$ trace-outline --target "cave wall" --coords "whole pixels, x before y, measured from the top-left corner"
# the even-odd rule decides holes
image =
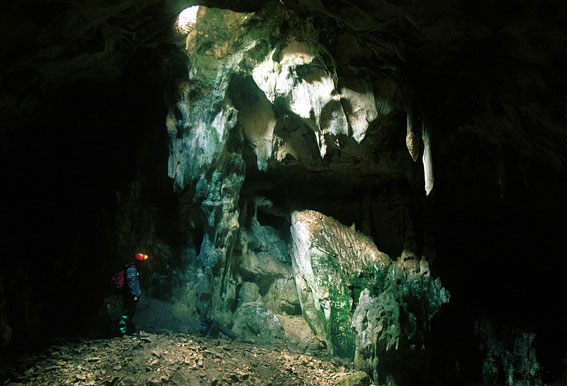
[[[158,211],[170,211],[169,207],[176,204],[167,179],[162,173],[167,163],[167,137],[159,129],[165,115],[163,77],[147,78],[147,73],[160,73],[153,53],[142,50],[125,64],[121,78],[94,82],[88,78],[68,79],[62,84],[26,84],[31,80],[8,72],[4,78],[5,101],[12,97],[24,111],[21,119],[15,111],[3,110],[11,120],[5,120],[2,157],[7,182],[4,189],[3,214],[7,224],[12,224],[4,255],[3,284],[9,325],[16,327],[13,338],[18,344],[41,341],[50,336],[85,333],[85,324],[97,316],[101,297],[109,290],[108,273],[119,269],[131,256],[133,249],[147,246],[152,227],[170,238],[175,234],[171,221]],[[30,99],[36,102],[25,107]]]
[[[215,31],[211,22],[211,36],[189,39],[176,35],[172,27],[178,12],[190,4],[183,2],[101,3],[18,2],[2,5],[3,58],[1,113],[2,162],[5,178],[2,214],[9,227],[0,283],[1,324],[13,329],[12,345],[42,341],[51,336],[86,333],[85,323],[98,313],[108,277],[136,249],[146,249],[154,258],[142,277],[151,297],[183,300],[183,313],[212,308],[223,322],[233,323],[233,311],[246,303],[234,324],[243,327],[250,312],[267,311],[256,295],[271,299],[272,308],[297,313],[297,298],[277,299],[276,292],[289,293],[289,252],[282,245],[277,255],[284,266],[265,264],[266,275],[254,286],[242,284],[261,276],[255,268],[270,243],[290,243],[288,214],[297,209],[315,209],[369,235],[394,260],[407,248],[426,258],[453,296],[432,332],[439,350],[432,355],[450,366],[441,379],[482,379],[483,364],[495,351],[480,350],[477,341],[513,346],[514,338],[532,333],[544,381],[564,376],[565,335],[558,332],[565,323],[560,306],[566,301],[561,281],[566,268],[562,242],[565,225],[565,60],[564,5],[554,1],[481,2],[447,1],[418,3],[400,1],[347,3],[342,1],[226,2],[220,0],[201,3],[240,12],[227,30]],[[195,127],[177,127],[176,121],[207,122],[227,129],[209,137],[207,131],[191,145],[182,141]],[[475,328],[483,317],[495,321],[497,331],[525,331],[494,343],[491,327]],[[310,101],[314,116],[304,109],[303,97],[317,81],[330,92]],[[264,42],[242,57],[231,56],[256,39]],[[488,374],[504,384],[504,367]],[[225,78],[213,78],[222,62]],[[9,342],[10,329],[3,327],[3,341]],[[266,78],[253,71],[261,62]],[[171,155],[188,150],[201,148],[178,158]],[[244,22],[252,35],[238,29]],[[205,71],[204,79],[189,69]],[[202,283],[202,290],[187,283]]]

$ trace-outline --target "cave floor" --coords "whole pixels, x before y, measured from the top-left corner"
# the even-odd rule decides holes
[[[203,337],[181,333],[165,334],[152,334],[143,332],[138,336],[105,339],[85,340],[55,344],[36,354],[28,354],[3,362],[5,385],[172,385],[224,385],[231,384],[254,385],[335,385],[345,376],[353,372],[351,364],[324,356],[294,353],[282,346],[257,344],[250,341]]]

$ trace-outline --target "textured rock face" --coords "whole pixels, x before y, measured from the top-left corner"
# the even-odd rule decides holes
[[[336,85],[337,81],[334,68],[327,67],[322,55],[328,55],[317,42],[316,35],[307,33],[303,36],[294,36],[290,42],[286,42],[273,48],[264,61],[255,66],[252,73],[255,82],[271,103],[279,101],[290,111],[301,117],[314,132],[321,156],[325,157],[327,146],[326,141],[336,141],[339,135],[352,136],[359,143],[364,139],[369,123],[378,117],[372,87],[360,79],[355,87],[338,90]],[[288,154],[282,149],[277,156],[283,159]],[[285,140],[280,146],[287,148]]]
[[[241,338],[251,338],[258,341],[268,343],[280,340],[284,340],[284,329],[277,316],[260,306],[251,304],[241,306],[235,313],[234,317],[232,330]]]
[[[481,343],[484,356],[482,367],[482,385],[494,384],[515,385],[538,386],[543,384],[541,378],[541,367],[536,358],[534,343],[535,338],[534,334],[516,329],[503,328],[507,332],[502,335],[498,334],[493,323],[487,320],[482,320],[476,323],[475,331]]]
[[[373,285],[373,276],[381,274],[390,263],[389,257],[377,249],[372,241],[332,219],[314,211],[304,211],[292,213],[293,260],[297,287],[304,315],[316,333],[325,339],[331,351],[343,357],[352,357],[354,353],[354,335],[350,328],[353,306],[353,286],[360,287]]]
[[[387,255],[379,251],[369,238],[316,211],[302,211],[292,213],[292,235],[294,246],[294,267],[299,295],[305,317],[317,334],[325,338],[327,344],[335,354],[348,357],[354,356],[355,366],[371,374],[375,380],[399,379],[402,372],[422,370],[408,365],[397,365],[395,370],[390,358],[395,356],[410,364],[409,357],[423,355],[425,339],[428,333],[430,320],[449,299],[449,295],[441,286],[440,280],[431,280],[428,265],[425,260],[417,261],[413,253],[405,251],[398,261],[392,262]],[[423,360],[415,362],[423,364]]]
[[[266,181],[282,186],[275,178],[290,167],[301,171],[295,181],[301,181],[306,171],[318,171],[330,182],[339,175],[349,173],[351,161],[360,147],[370,152],[382,148],[381,137],[367,135],[370,125],[385,119],[392,113],[392,108],[376,100],[372,84],[363,78],[347,80],[339,86],[334,62],[312,28],[299,28],[300,20],[276,4],[254,14],[239,14],[223,10],[201,8],[195,26],[188,36],[186,45],[189,56],[189,81],[178,84],[180,99],[168,114],[167,124],[170,141],[169,173],[193,210],[181,208],[181,220],[205,229],[195,267],[210,284],[196,294],[198,312],[211,314],[233,328],[237,334],[266,341],[284,338],[283,328],[274,313],[302,314],[318,337],[325,341],[329,352],[346,358],[360,357],[360,367],[368,371],[377,360],[375,355],[367,358],[371,348],[381,344],[380,340],[357,342],[362,334],[373,334],[364,327],[353,333],[353,317],[361,291],[368,288],[381,294],[392,263],[388,255],[378,250],[371,239],[315,211],[295,211],[291,216],[291,236],[286,240],[281,226],[288,221],[288,200],[276,197],[275,202],[257,195],[258,187],[249,184],[243,196],[246,177],[266,172]],[[374,160],[360,168],[371,174],[390,173],[393,179],[404,181],[407,177],[399,168],[413,163],[401,144],[388,152],[405,154],[398,165]],[[416,317],[420,324],[407,324],[425,336],[428,320],[438,309],[429,310]],[[399,335],[390,337],[391,341],[405,337],[397,317],[382,322]],[[411,222],[407,213],[401,243],[415,243]],[[365,218],[361,225],[371,231],[370,209],[371,201],[369,197],[361,208]],[[391,294],[390,308],[401,307],[402,301]],[[260,218],[278,222],[279,229],[260,223]],[[418,298],[417,303],[427,302],[426,298]],[[384,352],[394,343],[389,342]]]
[[[275,312],[298,313],[299,305],[291,280],[293,274],[287,243],[280,230],[258,223],[258,211],[286,221],[286,202],[273,203],[249,193],[241,198],[244,180],[251,167],[274,178],[273,170],[290,166],[327,172],[323,162],[329,140],[339,151],[344,138],[352,137],[349,146],[356,147],[364,139],[370,122],[378,118],[378,109],[371,86],[362,79],[338,87],[334,65],[312,29],[283,27],[287,25],[299,26],[300,20],[279,5],[274,4],[260,12],[248,14],[201,7],[195,25],[187,37],[186,48],[190,58],[187,81],[177,84],[180,98],[172,108],[166,120],[171,144],[169,162],[169,174],[186,199],[181,208],[181,220],[204,230],[195,268],[203,272],[210,284],[212,295],[202,292],[195,295],[208,300],[196,307],[199,312],[211,312],[226,324],[231,324],[233,304],[241,304],[235,314],[245,305],[236,298],[241,281],[253,281],[258,285],[267,305]],[[384,254],[376,250],[366,263],[383,264]],[[345,257],[343,270],[354,269],[353,263]],[[253,216],[243,212],[242,202],[253,209]],[[346,244],[334,252],[346,257]],[[345,172],[343,167],[335,166],[330,174]],[[346,331],[344,339],[354,342],[352,334]],[[371,169],[390,168],[373,163]],[[368,147],[376,146],[376,142],[368,140]],[[255,162],[247,153],[251,149]],[[336,235],[337,240],[349,234]]]
[[[364,372],[359,371],[349,375],[341,377],[338,381],[338,384],[342,386],[368,386],[372,384],[370,377]]]
[[[398,385],[411,384],[421,377],[429,362],[426,342],[430,327],[430,321],[444,303],[449,302],[449,295],[441,285],[439,279],[433,280],[428,277],[427,270],[419,270],[410,273],[394,268],[388,274],[381,286],[375,286],[373,296],[368,288],[361,292],[357,308],[354,312],[352,326],[357,335],[356,343],[355,366],[369,373],[377,382]]]
[[[392,110],[380,105],[375,99],[372,84],[362,77],[345,81],[339,88],[335,65],[326,49],[318,40],[317,33],[311,27],[299,28],[300,20],[279,6],[273,5],[253,15],[220,10],[201,8],[195,27],[187,38],[187,50],[191,60],[189,82],[179,85],[179,91],[182,97],[168,116],[167,124],[172,144],[169,174],[181,188],[193,181],[220,156],[229,132],[237,122],[257,158],[257,169],[267,171],[269,161],[281,162],[290,158],[310,168],[320,168],[320,159],[326,155],[329,144],[340,149],[340,138],[352,137],[358,144],[364,139],[370,122]],[[314,138],[320,157],[313,157],[311,145],[305,137]],[[223,31],[218,30],[218,25],[223,25]],[[293,117],[295,121],[285,122]]]
[[[11,340],[12,336],[12,329],[8,323],[7,317],[6,306],[6,298],[4,294],[4,288],[1,275],[0,277],[0,345],[4,346],[9,344]]]

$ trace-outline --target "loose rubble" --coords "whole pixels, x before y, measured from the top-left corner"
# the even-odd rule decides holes
[[[128,336],[121,338],[86,340],[53,344],[40,353],[28,354],[16,358],[12,357],[1,358],[3,368],[0,372],[0,384],[13,386],[54,385],[92,386],[97,385],[211,385],[216,386],[232,384],[249,385],[337,385],[354,372],[350,363],[317,354],[312,355],[295,353],[282,346],[259,344],[250,339],[231,341],[227,339],[202,337],[183,333],[165,334],[151,334],[143,332],[138,336]]]

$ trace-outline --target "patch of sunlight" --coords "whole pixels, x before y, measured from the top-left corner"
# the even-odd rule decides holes
[[[286,63],[291,62],[297,65],[302,65],[311,63],[315,57],[311,51],[309,46],[306,42],[292,41],[285,47],[281,50],[280,57],[281,55],[280,63]]]
[[[178,33],[184,34],[188,34],[193,28],[196,22],[199,6],[193,6],[183,10],[179,15],[176,21],[175,26]]]

